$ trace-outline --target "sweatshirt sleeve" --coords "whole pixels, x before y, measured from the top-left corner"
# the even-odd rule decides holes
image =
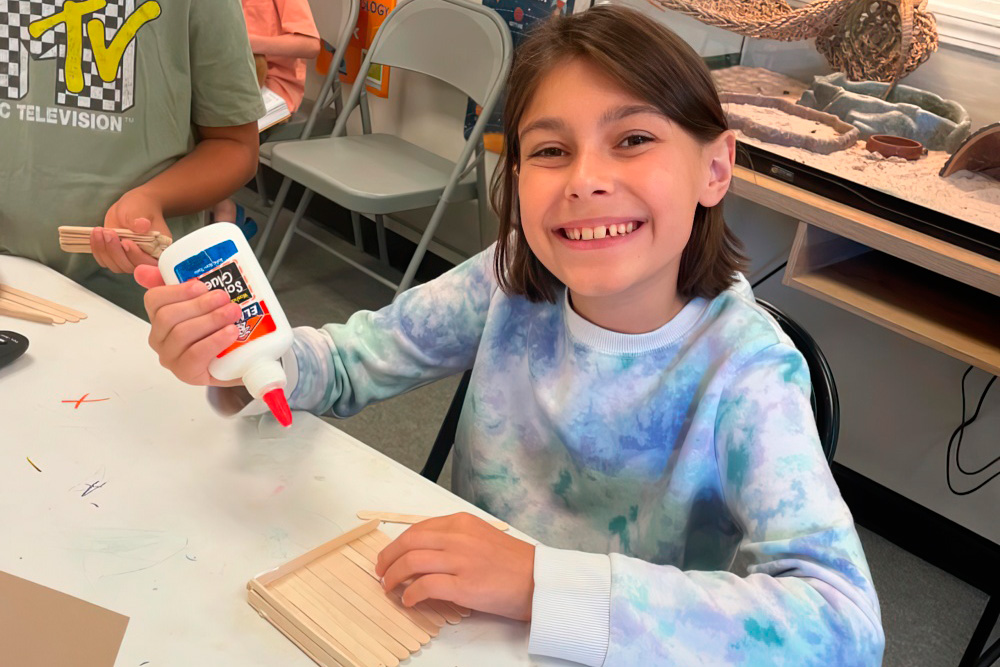
[[[295,329],[292,350],[296,381],[289,394],[291,408],[342,417],[351,416],[369,404],[395,396],[429,382],[472,368],[485,324],[491,300],[498,287],[493,274],[493,248],[473,257],[435,280],[406,291],[391,304],[378,311],[358,311],[344,324],[329,324],[319,329],[304,327]]]
[[[600,565],[588,554],[543,555],[544,559],[558,562],[561,574],[543,571],[536,553],[536,588],[533,620],[548,639],[532,644],[533,651],[592,665],[601,647],[590,647],[586,655],[570,650],[584,639],[572,622],[549,609],[554,598],[566,603],[586,597],[590,628],[601,628],[601,614],[607,612],[606,667],[645,664],[670,665],[867,666],[881,664],[884,642],[878,601],[859,538],[819,446],[808,398],[809,382],[804,360],[795,349],[779,343],[760,353],[737,373],[720,397],[716,429],[716,453],[727,506],[745,534],[740,549],[752,561],[744,578],[725,571],[686,571],[616,554],[610,554],[610,585],[606,590],[595,575],[587,579],[568,574],[589,567],[599,573]],[[595,598],[599,593],[610,597],[606,610]],[[587,637],[603,634],[591,629]],[[537,603],[548,598],[548,607]]]

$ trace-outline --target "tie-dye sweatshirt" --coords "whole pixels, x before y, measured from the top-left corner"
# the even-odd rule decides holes
[[[744,278],[713,300],[695,299],[659,330],[638,336],[613,333],[586,321],[569,308],[564,291],[555,304],[533,302],[502,293],[492,272],[492,248],[428,284],[409,290],[381,311],[355,313],[347,323],[296,329],[294,348],[284,361],[296,383],[289,396],[293,408],[345,417],[420,385],[473,368],[454,450],[454,492],[538,539],[530,651],[593,665],[740,665],[839,666],[880,664],[884,643],[877,597],[857,533],[822,453],[810,409],[808,370],[801,355],[768,316],[756,307]],[[738,551],[750,559],[747,577],[728,572]]]

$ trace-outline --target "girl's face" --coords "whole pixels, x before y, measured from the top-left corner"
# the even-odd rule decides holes
[[[539,261],[570,289],[573,307],[584,317],[607,328],[628,333],[648,332],[670,320],[683,305],[676,290],[680,257],[690,237],[696,205],[715,206],[724,194],[731,174],[733,140],[730,132],[704,146],[646,101],[632,96],[584,59],[569,60],[541,80],[519,124],[520,152],[518,187],[521,223],[529,245]]]

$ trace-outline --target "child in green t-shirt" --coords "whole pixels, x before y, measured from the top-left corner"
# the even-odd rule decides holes
[[[42,262],[136,313],[142,314],[142,292],[130,278],[136,265],[156,262],[129,241],[122,242],[110,228],[165,232],[176,238],[204,224],[204,211],[231,194],[252,177],[257,163],[258,138],[256,120],[264,113],[239,0],[145,0],[130,10],[124,0],[89,0],[74,3],[52,0],[24,3],[0,0],[0,11],[8,28],[20,37],[0,44],[9,61],[28,64],[0,80],[0,146],[16,159],[0,160],[0,180],[6,193],[0,199],[0,253],[20,255]],[[57,226],[97,226],[91,237],[93,255],[64,253],[59,248]],[[57,41],[65,34],[83,35],[59,48]]]

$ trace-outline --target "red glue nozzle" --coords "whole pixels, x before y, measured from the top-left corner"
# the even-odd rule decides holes
[[[289,427],[292,423],[292,415],[284,393],[282,388],[276,388],[265,393],[262,398],[280,424],[285,427]]]

